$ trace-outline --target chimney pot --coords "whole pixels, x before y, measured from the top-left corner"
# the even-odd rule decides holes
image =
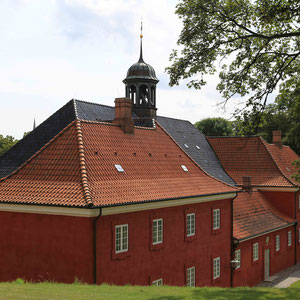
[[[249,176],[243,176],[242,180],[243,179],[242,189],[246,191],[251,192],[252,188],[251,183],[251,177]]]
[[[272,132],[273,136],[273,144],[278,145],[276,146],[282,147],[281,135],[281,131],[279,130],[274,131]]]
[[[134,123],[132,119],[132,102],[130,98],[116,98],[115,101],[115,118],[112,123],[119,125],[125,134],[134,134]]]

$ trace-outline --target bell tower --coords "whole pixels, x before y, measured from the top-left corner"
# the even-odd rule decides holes
[[[126,97],[132,99],[132,110],[138,117],[143,118],[147,118],[156,119],[156,85],[159,81],[156,76],[154,68],[150,65],[144,62],[143,57],[142,41],[143,37],[142,30],[142,23],[141,23],[140,46],[140,56],[138,62],[132,65],[128,70],[127,75],[123,82],[125,85]]]

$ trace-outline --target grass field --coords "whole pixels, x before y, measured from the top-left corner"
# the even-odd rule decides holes
[[[4,300],[85,300],[93,299],[94,300],[110,300],[115,299],[128,300],[182,300],[188,299],[211,300],[219,299],[242,300],[296,300],[300,299],[300,280],[287,289],[265,288],[236,288],[232,289],[210,288],[202,288],[170,287],[166,286],[160,287],[154,287],[122,286],[124,287],[105,285],[98,286],[79,284],[65,284],[43,283],[34,284],[26,283],[0,283],[0,299]]]

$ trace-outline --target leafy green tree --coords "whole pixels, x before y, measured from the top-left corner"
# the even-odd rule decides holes
[[[191,78],[187,86],[199,89],[206,83],[202,75],[213,74],[219,70],[220,83],[216,86],[226,101],[235,95],[248,96],[247,106],[254,107],[261,103],[263,109],[266,104],[268,97],[280,83],[289,80],[294,81],[300,70],[300,4],[298,0],[181,0],[177,6],[176,13],[183,22],[183,28],[178,40],[178,44],[182,49],[179,54],[178,50],[174,50],[170,57],[172,65],[166,69],[170,77],[170,86],[178,84],[181,80]],[[220,69],[215,65],[218,61]],[[258,106],[257,111],[262,108]]]
[[[228,136],[233,135],[233,131],[232,122],[229,121],[223,118],[218,117],[220,118],[207,118],[197,122],[193,125],[197,128],[204,134],[207,136]]]
[[[300,183],[300,160],[296,160],[293,164],[295,167],[297,171],[296,173],[291,176],[296,180],[296,181]]]
[[[8,136],[4,137],[4,136],[0,134],[0,155],[4,154],[5,152],[15,144],[19,141],[17,140],[13,137],[12,136]]]

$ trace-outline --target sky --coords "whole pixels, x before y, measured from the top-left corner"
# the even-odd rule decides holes
[[[0,0],[0,134],[13,136],[19,139],[23,137],[23,133],[32,130],[34,117],[38,125],[71,99],[76,99],[113,106],[115,98],[125,96],[125,88],[122,80],[126,77],[127,69],[139,59],[140,27],[141,17],[143,21],[143,55],[145,62],[153,66],[160,81],[157,86],[157,101],[158,115],[183,119],[195,122],[207,117],[219,117],[230,118],[237,102],[231,101],[224,112],[218,105],[223,100],[216,90],[218,76],[206,76],[207,84],[205,88],[200,90],[188,89],[185,81],[173,88],[168,85],[169,79],[164,69],[170,65],[169,58],[172,49],[178,48],[176,43],[182,27],[181,21],[175,13],[177,0],[33,0]]]

